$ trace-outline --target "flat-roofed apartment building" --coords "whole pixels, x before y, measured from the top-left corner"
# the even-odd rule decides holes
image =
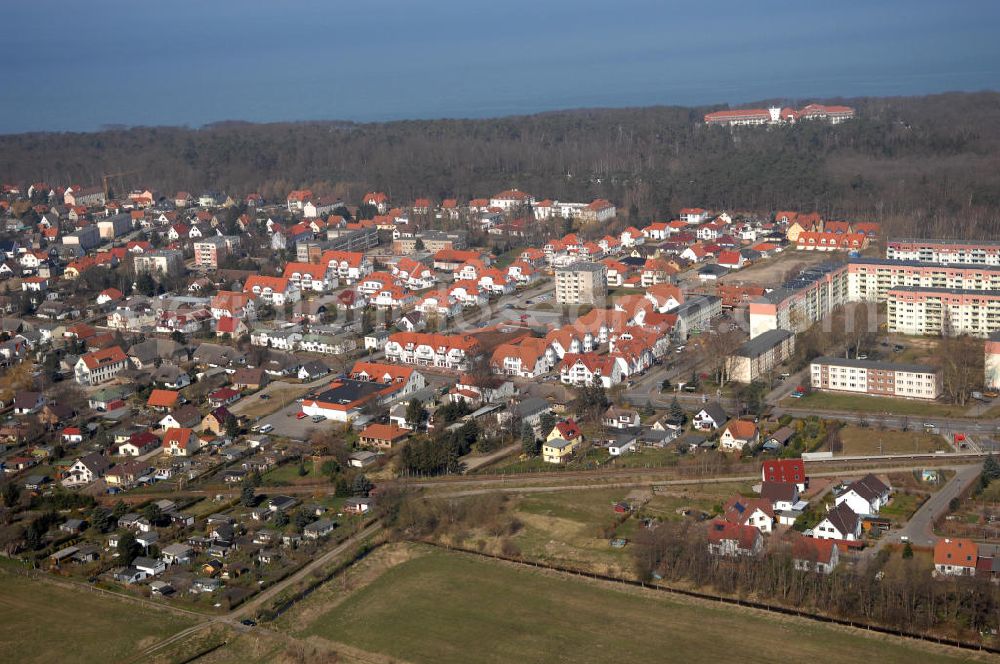
[[[984,265],[1000,266],[1000,241],[967,241],[948,239],[919,239],[902,238],[887,240],[886,257],[890,259],[917,261],[925,263],[948,264]]]
[[[752,300],[748,306],[751,339],[769,330],[780,329],[801,332],[826,316],[837,306],[848,302],[847,266],[843,264],[825,263],[804,270],[784,285]]]
[[[931,365],[890,363],[875,361],[828,357],[818,357],[811,362],[811,384],[813,389],[856,393],[869,395],[932,400],[939,396],[941,389],[941,373]]]
[[[902,287],[943,288],[947,289],[1000,291],[1000,266],[962,264],[940,265],[918,261],[875,258],[853,258],[847,263],[849,296],[850,301],[870,301],[885,302],[891,289]]]
[[[785,361],[793,354],[795,346],[795,336],[792,331],[777,329],[770,330],[752,338],[741,346],[730,358],[730,378],[736,382],[745,383],[751,383],[763,376]]]
[[[984,346],[984,365],[985,371],[984,384],[987,389],[996,389],[1000,388],[1000,332],[995,332],[989,336]]]
[[[557,268],[555,272],[556,292],[556,301],[560,304],[578,305],[583,304],[603,304],[607,295],[607,267],[600,263],[585,261],[579,261],[564,267]]]
[[[965,334],[980,337],[987,337],[1000,329],[1000,290],[966,290],[946,288],[898,287],[887,291],[887,327],[890,332],[911,335],[934,335],[955,336]]]

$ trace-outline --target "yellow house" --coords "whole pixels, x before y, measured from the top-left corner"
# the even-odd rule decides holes
[[[582,440],[580,437],[573,441],[568,441],[562,438],[557,437],[555,438],[549,438],[542,446],[543,462],[558,464],[562,463],[570,457]]]

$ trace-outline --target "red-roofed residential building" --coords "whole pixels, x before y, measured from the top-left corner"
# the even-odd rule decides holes
[[[979,555],[977,543],[970,539],[964,538],[941,538],[935,543],[934,554],[934,569],[937,574],[959,576],[970,576],[975,574]]]
[[[184,457],[193,455],[201,446],[201,441],[191,428],[170,428],[165,433],[162,440],[163,453],[170,456],[180,456]]]
[[[338,284],[338,278],[331,274],[328,266],[324,264],[290,262],[285,265],[283,276],[302,291],[323,292],[328,292],[336,288]]]
[[[711,554],[730,557],[745,556],[757,556],[763,549],[763,538],[759,530],[752,526],[734,523],[721,519],[715,519],[708,524],[708,549]]]
[[[835,569],[839,561],[839,548],[833,540],[828,540],[805,537],[796,537],[792,545],[792,558],[795,569],[802,571],[813,571],[824,574],[829,574]]]
[[[277,306],[282,306],[286,303],[293,303],[299,301],[301,293],[298,287],[287,278],[281,277],[272,277],[260,275],[251,275],[244,284],[243,293],[252,293],[260,302]]]
[[[378,449],[392,449],[407,439],[410,434],[409,430],[393,424],[372,423],[360,432],[359,437],[359,444],[365,447],[372,447]]]
[[[620,357],[609,355],[599,355],[595,353],[566,353],[559,366],[561,383],[577,386],[586,386],[595,385],[598,381],[603,387],[608,388],[621,382],[628,371],[625,361]]]
[[[482,354],[482,348],[477,339],[468,335],[453,335],[407,332],[391,334],[386,343],[385,350],[386,359],[390,361],[421,366],[433,366],[464,371],[469,369],[470,360]]]
[[[762,468],[762,480],[766,482],[779,482],[796,484],[800,492],[804,491],[808,485],[805,462],[801,459],[772,459],[763,461]]]
[[[495,349],[491,358],[491,368],[493,373],[528,378],[533,378],[550,371],[554,366],[557,359],[555,352],[544,339],[532,337],[526,337],[513,344],[501,344]]]
[[[740,420],[731,420],[725,427],[720,437],[720,447],[725,450],[734,450],[741,451],[747,447],[753,447],[759,440],[759,432],[755,423],[748,420]]]
[[[81,356],[74,368],[76,381],[81,384],[88,385],[97,385],[112,380],[122,371],[127,368],[129,363],[126,355],[118,345],[108,348],[92,352]]]

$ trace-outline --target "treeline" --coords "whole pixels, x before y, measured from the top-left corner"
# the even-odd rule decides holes
[[[372,124],[325,122],[271,124],[223,123],[199,129],[161,127],[106,131],[94,133],[0,135],[0,177],[1,181],[99,184],[102,174],[126,173],[110,180],[115,187],[149,186],[166,193],[217,189],[240,195],[255,190],[270,199],[282,198],[293,188],[308,187],[356,201],[371,188],[387,191],[394,201],[407,202],[418,196],[472,198],[514,186],[543,196],[571,200],[610,199],[618,203],[625,221],[637,222],[674,213],[682,206],[699,205],[730,209],[816,209],[831,218],[864,218],[882,222],[892,232],[980,237],[996,231],[1000,198],[1000,93],[952,94],[925,97],[846,100],[858,110],[858,119],[838,126],[810,122],[791,127],[732,129],[706,126],[700,121],[706,109],[667,107],[567,111],[497,119],[413,121]]]
[[[886,564],[888,552],[880,551],[876,559],[852,569],[842,564],[830,575],[800,572],[793,567],[790,546],[779,547],[763,556],[737,559],[720,558],[709,554],[703,527],[689,522],[661,524],[653,529],[639,530],[634,541],[633,560],[638,578],[648,581],[655,574],[671,583],[683,582],[711,588],[723,594],[757,599],[824,613],[836,617],[856,620],[922,633],[947,634],[965,637],[995,630],[1000,606],[1000,589],[990,581],[971,578],[933,579],[926,563],[906,554],[894,564]]]

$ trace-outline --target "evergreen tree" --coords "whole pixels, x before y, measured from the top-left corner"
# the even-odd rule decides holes
[[[672,399],[670,406],[670,414],[673,419],[682,421],[686,420],[686,414],[676,395]]]
[[[374,486],[370,480],[362,473],[356,476],[353,483],[353,489],[354,495],[359,496],[367,497]]]
[[[530,456],[537,455],[538,447],[535,435],[534,430],[528,422],[524,422],[522,426],[521,437],[523,453]]]
[[[552,413],[547,411],[540,416],[540,427],[543,437],[549,434],[555,426],[556,421],[555,417]]]
[[[283,528],[288,525],[289,521],[287,514],[283,511],[279,510],[274,518],[274,526],[278,528]]]
[[[241,493],[241,504],[245,507],[252,507],[255,503],[255,491],[253,486],[248,484],[244,483]]]
[[[134,559],[142,553],[142,546],[137,542],[133,533],[129,532],[125,532],[120,536],[117,547],[117,551],[119,555],[119,561],[126,566],[130,565]]]

